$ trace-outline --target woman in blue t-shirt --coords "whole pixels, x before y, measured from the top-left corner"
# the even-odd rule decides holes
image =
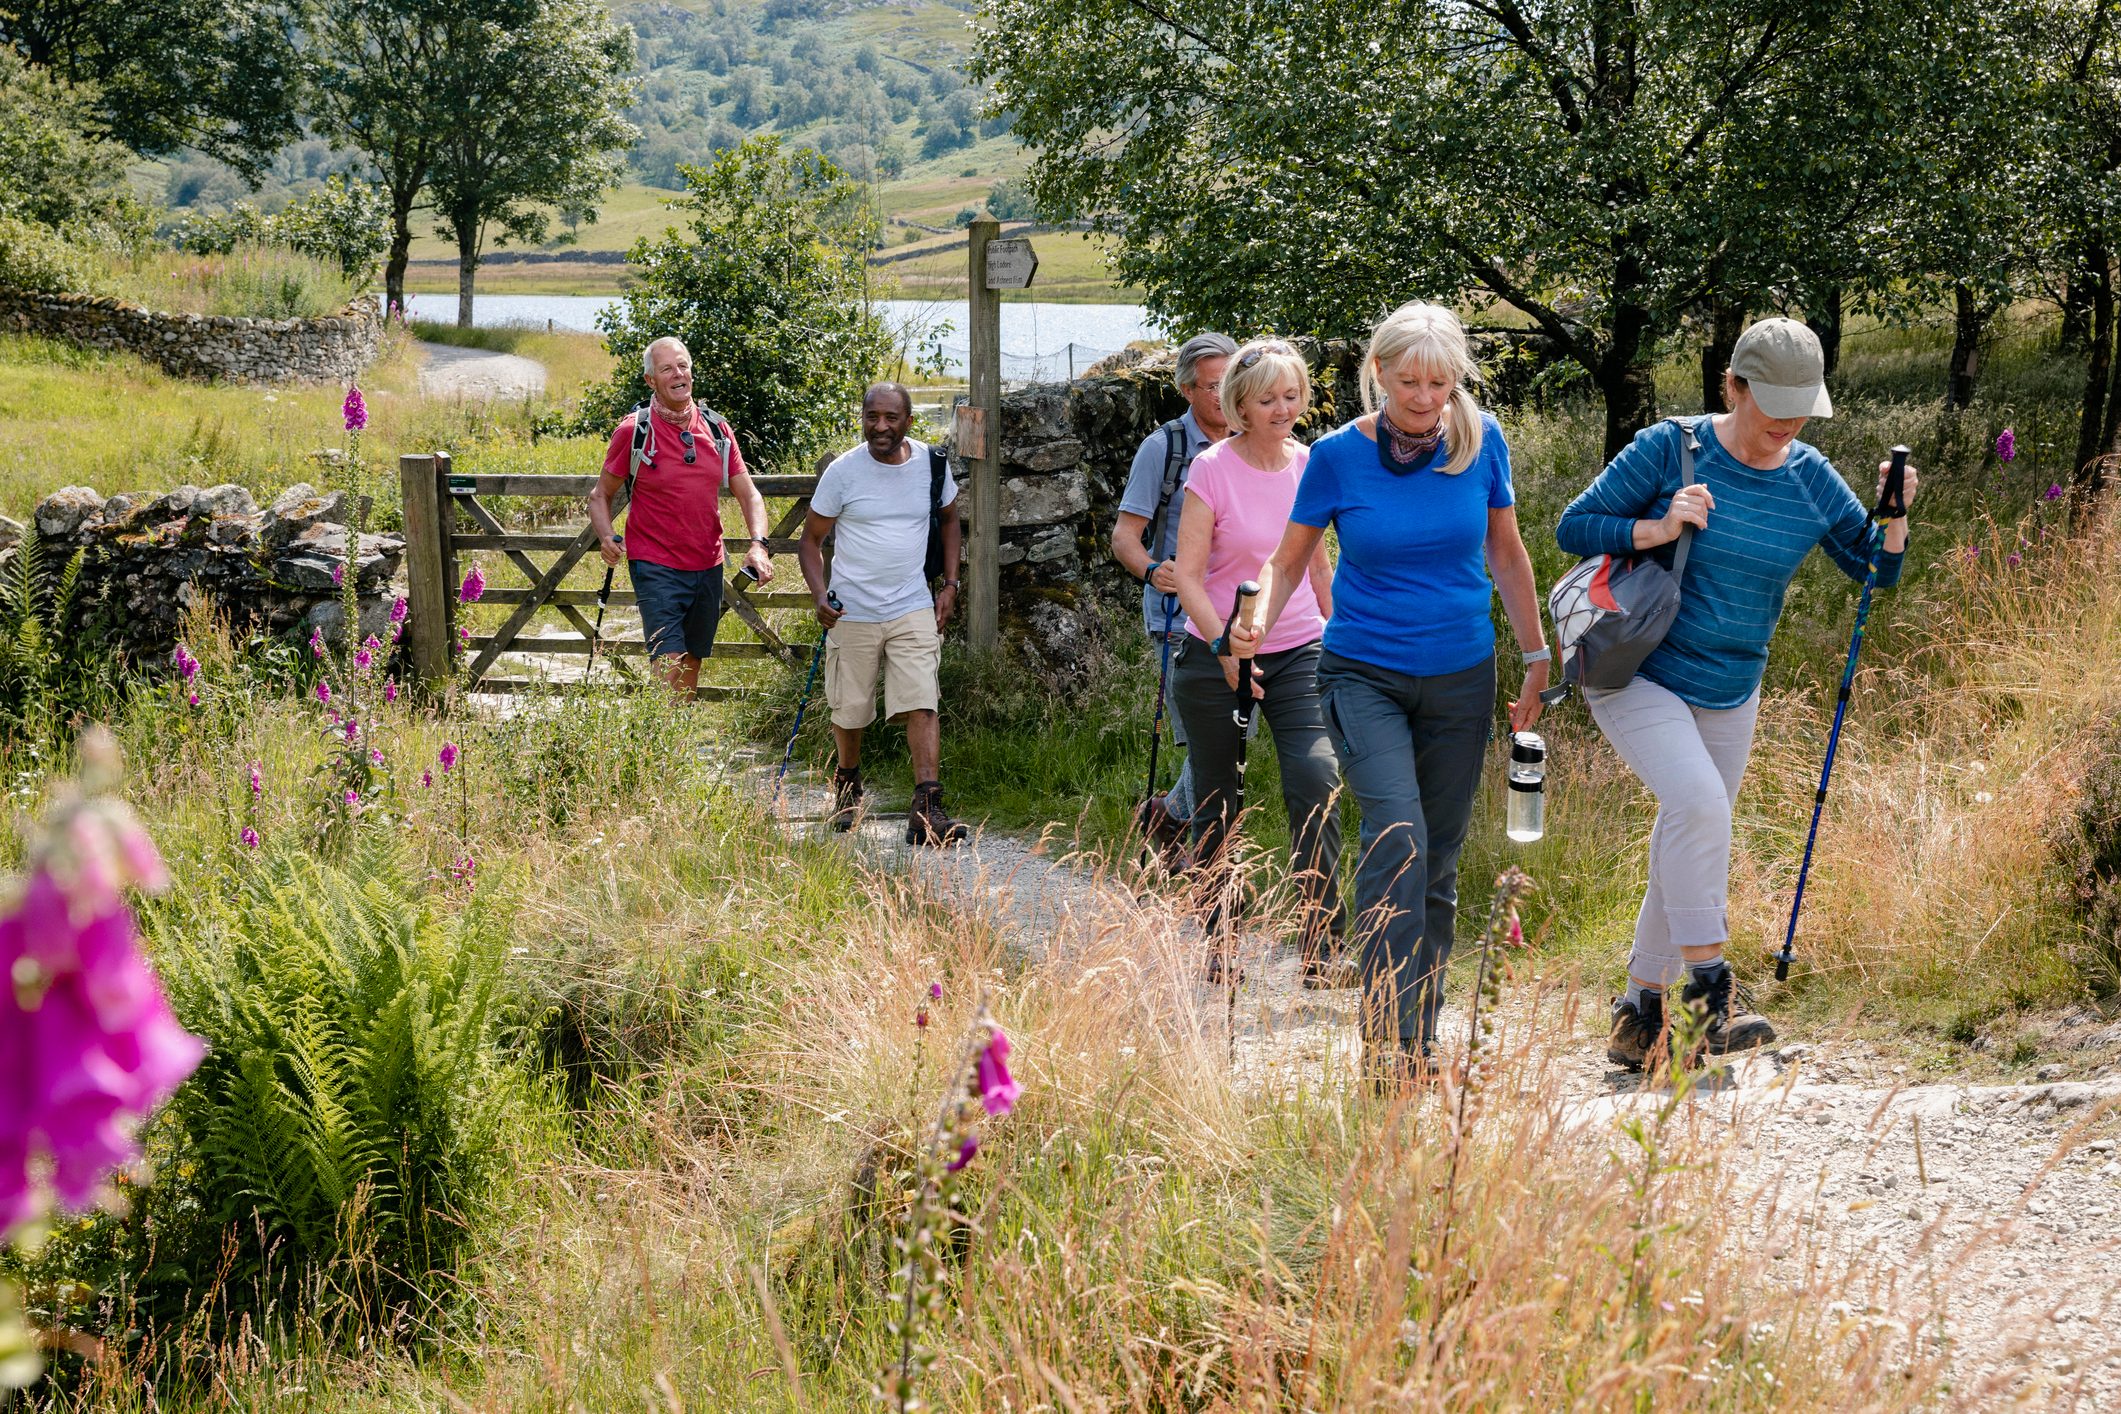
[[[1915,468],[1907,467],[1901,515],[1875,535],[1863,504],[1823,455],[1797,438],[1809,417],[1832,417],[1820,341],[1802,322],[1774,317],[1751,325],[1734,344],[1723,391],[1728,411],[1693,423],[1696,483],[1681,486],[1682,425],[1667,420],[1642,431],[1565,510],[1555,530],[1561,548],[1576,555],[1654,553],[1668,565],[1681,532],[1694,529],[1675,620],[1625,688],[1586,690],[1586,704],[1611,745],[1659,801],[1649,848],[1648,879],[1631,949],[1628,989],[1613,1005],[1607,1057],[1630,1069],[1644,1069],[1665,1031],[1664,991],[1680,983],[1682,1001],[1702,1018],[1704,1048],[1714,1055],[1760,1047],[1775,1038],[1767,1020],[1734,1006],[1734,977],[1724,957],[1734,801],[1749,757],[1768,649],[1791,579],[1813,548],[1823,546],[1843,572],[1861,582],[1875,559],[1878,587],[1898,582],[1909,531],[1904,509],[1918,485]]]
[[[1491,595],[1499,590],[1526,670],[1510,715],[1513,730],[1527,730],[1538,718],[1550,667],[1532,566],[1517,526],[1507,447],[1496,420],[1481,411],[1465,386],[1474,371],[1463,326],[1447,308],[1414,301],[1391,313],[1374,329],[1361,367],[1365,415],[1316,442],[1283,541],[1261,573],[1264,625],[1271,627],[1330,524],[1341,547],[1316,681],[1326,724],[1348,786],[1360,803],[1362,856],[1356,886],[1363,980],[1366,1066],[1384,1081],[1423,1073],[1431,1056],[1444,969],[1453,946],[1459,852],[1469,825],[1497,692]]]

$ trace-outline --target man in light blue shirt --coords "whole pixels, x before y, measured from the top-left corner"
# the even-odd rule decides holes
[[[1161,661],[1167,640],[1183,633],[1183,614],[1175,613],[1177,584],[1173,564],[1185,481],[1194,457],[1229,434],[1220,402],[1220,382],[1237,346],[1228,336],[1213,332],[1196,335],[1180,346],[1173,379],[1189,411],[1148,435],[1134,457],[1110,542],[1115,558],[1142,583],[1144,628]],[[1190,762],[1181,769],[1168,794],[1145,802],[1143,826],[1149,840],[1167,859],[1176,860],[1194,807]],[[1175,747],[1187,744],[1175,709],[1166,702]]]

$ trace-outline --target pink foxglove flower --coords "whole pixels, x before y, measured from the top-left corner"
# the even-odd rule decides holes
[[[344,804],[350,808],[357,807],[360,799],[358,790],[349,787],[344,793]]]
[[[262,796],[263,784],[262,770],[260,763],[252,762],[248,766],[249,784],[251,793],[254,798]]]
[[[2000,461],[2007,463],[2013,460],[2015,455],[2015,436],[2013,428],[2005,427],[1996,439],[1996,452]]]
[[[320,680],[316,685],[315,692],[318,701],[322,704],[329,704],[332,698],[332,693],[328,682]]]
[[[408,600],[403,596],[398,596],[394,598],[389,617],[389,622],[394,625],[402,624],[406,620],[409,610]]]
[[[358,649],[354,656],[354,663],[357,669],[366,670],[370,667],[373,661],[373,654],[367,647]]]
[[[999,1026],[992,1026],[990,1039],[976,1060],[976,1082],[983,1105],[990,1116],[1005,1116],[1013,1109],[1022,1092],[1022,1086],[1012,1078],[1006,1063],[1011,1048],[1008,1039]]]
[[[350,432],[358,432],[364,429],[368,420],[368,416],[364,397],[357,385],[351,386],[342,405],[342,412],[345,429]]]
[[[371,765],[378,768],[384,766],[384,755],[380,749],[372,747],[369,754]]]
[[[932,982],[928,992],[930,999],[939,1001],[942,998],[943,992],[940,982]]]
[[[261,841],[259,834],[255,828],[250,826],[245,826],[240,834],[241,842],[245,848],[254,850],[260,847]]]
[[[2047,489],[2043,496],[2044,500],[2050,502],[2060,499],[2064,493],[2062,486],[2058,483],[2052,483]]]
[[[335,587],[343,585],[344,573],[344,564],[339,562],[334,562],[331,572],[332,583]]]
[[[193,692],[188,695],[187,701],[188,707],[197,708],[200,704],[200,698],[198,692]]]
[[[459,758],[459,748],[452,742],[445,741],[438,754],[438,761],[445,773],[450,772]]]
[[[420,784],[423,789],[431,788],[433,783],[432,769],[423,769]]]
[[[322,659],[326,652],[325,642],[320,629],[313,629],[309,644],[310,649],[315,657]]]
[[[388,679],[385,684],[383,695],[386,704],[394,703],[397,699],[399,692],[395,679]]]
[[[479,566],[474,565],[464,578],[460,587],[459,603],[474,603],[483,596],[486,586],[486,581]]]
[[[345,740],[350,743],[358,739],[360,732],[358,720],[350,717],[345,721],[343,729]]]
[[[955,1173],[966,1167],[977,1154],[979,1147],[979,1140],[976,1133],[965,1137],[961,1142],[958,1153],[946,1165],[946,1172]]]
[[[60,1204],[77,1210],[92,1204],[106,1176],[140,1156],[133,1128],[197,1066],[205,1047],[178,1024],[139,949],[137,929],[122,890],[165,888],[169,879],[151,841],[125,806],[100,788],[115,785],[116,750],[106,733],[84,737],[85,788],[62,799],[42,839],[31,848],[29,878],[0,905],[0,1232],[35,1217],[47,1206],[38,1175],[47,1172]]]

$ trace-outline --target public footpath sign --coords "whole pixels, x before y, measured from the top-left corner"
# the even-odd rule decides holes
[[[990,290],[1024,289],[1031,286],[1039,261],[1028,238],[995,239],[988,243],[985,286]]]

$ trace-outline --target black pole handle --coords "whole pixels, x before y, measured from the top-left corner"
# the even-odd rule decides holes
[[[1905,473],[1911,449],[1904,445],[1895,445],[1890,450],[1890,465],[1873,518],[1877,520],[1897,519],[1908,514],[1905,499]]]

